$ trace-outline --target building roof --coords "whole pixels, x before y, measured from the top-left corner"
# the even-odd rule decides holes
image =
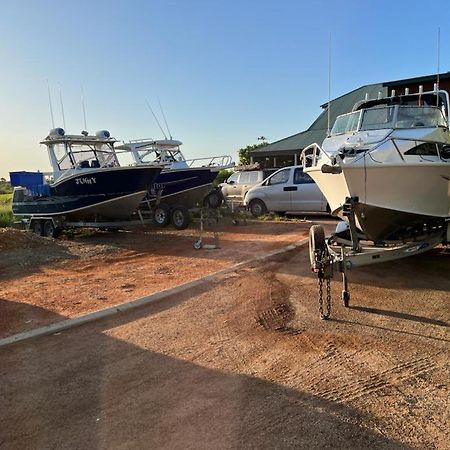
[[[308,129],[304,131],[271,143],[264,147],[256,149],[250,152],[252,156],[265,156],[273,153],[284,154],[282,153],[291,154],[299,151],[313,143],[317,143],[321,144],[326,137],[328,121],[328,102],[320,106],[325,109]],[[400,80],[367,85],[361,87],[334,99],[330,103],[330,123],[333,124],[337,116],[351,111],[355,103],[364,99],[366,93],[372,98],[376,98],[379,91],[385,97],[388,93],[388,88],[408,83],[413,84],[423,83],[435,80],[437,75],[431,75]],[[440,75],[440,79],[445,79],[450,78],[450,71]]]
[[[328,104],[322,105],[324,110],[308,129],[304,131],[272,143],[264,147],[256,149],[251,152],[252,156],[264,156],[276,152],[281,154],[285,152],[290,154],[294,151],[298,151],[315,142],[322,143],[326,136],[328,125]],[[333,124],[337,116],[350,111],[357,101],[364,100],[366,92],[372,98],[377,97],[379,90],[384,96],[386,93],[386,88],[381,84],[374,84],[361,87],[353,91],[335,99],[330,102],[330,123]]]

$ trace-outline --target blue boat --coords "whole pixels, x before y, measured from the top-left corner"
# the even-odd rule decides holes
[[[12,208],[15,215],[26,217],[39,216],[47,217],[62,216],[66,219],[91,221],[127,219],[136,210],[161,171],[163,167],[157,164],[125,167],[120,167],[114,147],[115,140],[108,131],[98,131],[94,137],[85,132],[80,135],[66,135],[62,128],[54,128],[42,143],[47,147],[53,173],[33,172],[10,172],[11,182],[14,187]]]
[[[170,206],[181,205],[187,208],[191,208],[202,203],[206,195],[212,191],[213,182],[221,169],[233,167],[231,156],[226,155],[192,159],[187,161],[180,149],[181,141],[171,139],[159,140],[144,139],[130,141],[116,147],[117,150],[123,150],[131,153],[136,167],[148,164],[159,164],[164,167],[149,190],[146,200],[153,204],[158,197],[161,204]]]

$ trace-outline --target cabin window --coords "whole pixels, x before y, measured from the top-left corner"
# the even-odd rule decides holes
[[[410,155],[431,156],[438,156],[436,144],[430,143],[423,143],[405,152],[405,155]]]

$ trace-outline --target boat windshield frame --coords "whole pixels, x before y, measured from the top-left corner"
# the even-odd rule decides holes
[[[427,128],[437,128],[442,127],[447,128],[447,122],[444,113],[438,106],[426,105],[378,105],[374,107],[362,109],[341,115],[337,117],[329,136],[335,136],[362,131],[378,130],[385,129],[404,129]],[[346,125],[339,128],[344,131],[333,132],[339,120]],[[375,116],[372,120],[365,122],[369,114]],[[352,116],[358,117],[357,126],[355,127],[356,120],[351,120]],[[438,113],[432,119],[430,112]],[[343,121],[347,116],[347,124]],[[387,115],[383,117],[385,110]],[[422,113],[428,111],[426,115]]]
[[[59,139],[46,139],[40,143],[45,144],[53,155],[60,171],[64,171],[74,169],[96,169],[108,167],[118,167],[119,163],[114,145],[116,140],[112,138],[104,139],[97,139],[90,137],[84,138],[75,136],[75,137],[66,136]]]

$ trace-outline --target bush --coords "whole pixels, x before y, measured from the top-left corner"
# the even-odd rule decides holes
[[[10,194],[3,194],[1,195],[0,196],[0,227],[6,227],[12,225],[13,221],[13,215],[11,207],[11,203],[12,195]]]
[[[214,185],[217,186],[221,183],[223,183],[226,179],[230,178],[229,177],[233,172],[233,170],[229,169],[224,169],[220,170],[215,180],[214,181]]]

